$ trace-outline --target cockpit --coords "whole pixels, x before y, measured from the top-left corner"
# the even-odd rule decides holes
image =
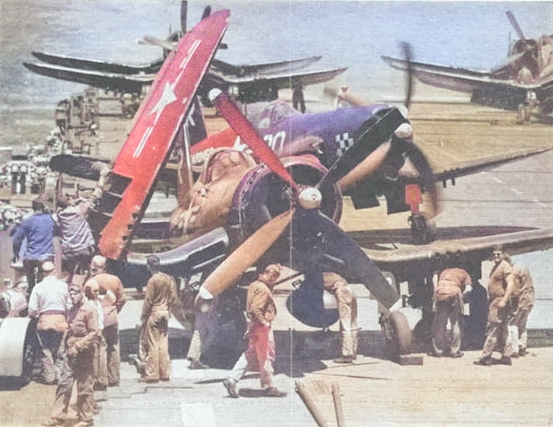
[[[266,129],[274,125],[284,119],[293,115],[299,114],[299,112],[294,109],[288,104],[282,101],[275,101],[268,104],[262,111],[258,116],[257,127],[260,129]]]

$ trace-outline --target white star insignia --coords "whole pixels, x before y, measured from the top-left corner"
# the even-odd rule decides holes
[[[160,116],[167,105],[173,102],[177,99],[174,93],[173,86],[167,82],[166,82],[164,87],[163,92],[155,107],[151,110],[151,114],[157,112],[155,122],[157,122]]]

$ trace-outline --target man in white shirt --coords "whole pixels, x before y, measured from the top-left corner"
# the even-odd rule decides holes
[[[69,295],[67,284],[55,277],[54,262],[47,261],[42,264],[41,268],[44,279],[33,288],[29,302],[28,311],[30,317],[38,318],[37,329],[37,335],[42,354],[41,359],[41,380],[46,384],[55,384],[59,378],[61,359],[58,354],[64,333],[68,326],[66,316],[72,305]]]

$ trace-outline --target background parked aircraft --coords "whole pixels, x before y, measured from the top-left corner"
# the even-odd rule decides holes
[[[316,70],[304,70],[321,59],[320,55],[300,59],[259,64],[235,65],[216,59],[212,61],[209,72],[202,83],[201,97],[204,105],[209,105],[207,94],[211,88],[217,87],[223,90],[235,99],[243,103],[274,100],[278,98],[278,90],[291,87],[299,83],[304,87],[325,82],[343,73],[348,68],[339,68]],[[181,1],[181,22],[182,30],[171,33],[166,41],[150,36],[145,36],[145,40],[149,43],[161,46],[164,51],[164,57],[146,64],[127,64],[72,57],[42,52],[33,52],[34,56],[47,64],[41,64],[24,62],[24,66],[35,73],[63,80],[80,83],[99,88],[116,92],[142,94],[145,88],[151,85],[166,56],[175,46],[180,37],[186,32],[187,2]],[[211,9],[208,5],[204,11],[204,16],[208,16]]]
[[[529,39],[525,37],[512,12],[507,10],[507,15],[519,38],[509,46],[509,54],[504,63],[490,70],[479,70],[412,61],[402,58],[383,56],[381,58],[394,68],[405,71],[410,70],[417,79],[424,83],[438,87],[471,94],[471,101],[475,103],[510,110],[515,110],[526,107],[528,111],[523,111],[523,118],[529,119],[531,111],[535,108],[542,115],[550,115],[553,111],[553,35],[544,35],[537,39]]]

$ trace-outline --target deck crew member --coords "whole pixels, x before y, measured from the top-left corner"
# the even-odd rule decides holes
[[[527,353],[527,323],[529,315],[534,305],[535,299],[535,293],[532,279],[529,271],[527,268],[514,265],[509,256],[505,258],[513,267],[513,273],[515,281],[517,285],[518,293],[518,303],[516,313],[509,325],[512,342],[513,352],[512,357],[525,356]]]
[[[437,279],[434,292],[434,316],[432,330],[432,351],[431,355],[438,357],[447,356],[455,358],[462,357],[461,348],[461,331],[460,322],[463,311],[463,297],[465,293],[470,292],[472,285],[471,278],[468,272],[461,268],[447,268],[442,271]],[[451,340],[447,334],[447,325],[449,319],[452,329]]]
[[[65,338],[65,351],[61,377],[56,390],[56,396],[51,412],[50,426],[60,426],[64,424],[70,402],[74,382],[77,382],[77,392],[76,409],[79,420],[75,427],[93,426],[94,404],[94,347],[99,336],[97,311],[93,305],[84,298],[81,285],[74,284],[69,287],[69,294],[73,305],[68,315],[69,328]]]
[[[16,228],[13,238],[13,262],[19,259],[20,252],[23,241],[26,240],[25,250],[23,256],[23,266],[27,277],[28,287],[27,293],[30,294],[36,283],[42,280],[42,273],[40,267],[44,261],[52,261],[54,257],[54,248],[53,241],[55,228],[55,224],[53,219],[49,212],[46,212],[44,203],[39,197],[32,202],[33,215],[23,220],[21,224]]]
[[[357,303],[356,296],[346,280],[341,276],[335,273],[329,272],[323,273],[324,287],[336,297],[338,309],[341,338],[341,357],[333,361],[337,363],[351,363],[356,359],[358,343],[358,331],[356,319],[357,317]]]
[[[293,108],[299,111],[303,114],[307,111],[306,110],[304,95],[302,82],[298,80],[294,84],[292,97],[293,101]]]
[[[140,337],[141,356],[144,366],[143,381],[151,383],[162,381],[168,381],[170,377],[171,365],[169,353],[168,324],[171,310],[178,301],[175,280],[170,276],[161,272],[159,256],[151,255],[147,259],[147,265],[152,276],[148,281],[146,287],[146,294],[143,306],[141,318],[142,325]]]
[[[335,100],[335,109],[352,107],[351,106],[351,105],[347,100],[348,85],[343,84],[338,92],[337,92]]]
[[[95,241],[89,224],[87,220],[87,213],[92,204],[92,200],[85,200],[81,199],[74,202],[65,197],[60,197],[57,202],[58,208],[56,215],[56,220],[61,239],[62,255],[62,270],[69,272],[68,283],[72,283],[73,275],[87,269],[91,259],[95,251]]]
[[[62,359],[60,355],[60,348],[64,334],[68,327],[66,316],[72,305],[66,283],[56,278],[54,263],[46,260],[41,267],[44,279],[35,286],[31,294],[28,308],[29,316],[38,318],[37,329],[38,342],[41,349],[41,381],[46,384],[55,384],[60,377]]]
[[[107,383],[108,386],[115,386],[119,385],[120,379],[120,355],[119,342],[118,315],[125,304],[126,300],[123,285],[121,281],[117,276],[107,273],[105,269],[106,265],[106,258],[100,255],[97,255],[92,258],[90,269],[91,274],[95,281],[99,284],[100,294],[100,299],[102,306],[104,318],[104,326],[102,333],[106,343]]]
[[[200,359],[201,355],[206,353],[209,348],[211,348],[215,341],[217,332],[217,325],[218,321],[215,303],[213,299],[206,299],[196,296],[194,303],[194,326],[193,333],[187,355],[187,359],[190,360],[189,369],[209,369],[209,365],[203,363]]]
[[[273,384],[273,364],[275,357],[275,346],[273,332],[271,325],[277,314],[275,303],[272,296],[273,287],[281,272],[281,266],[277,264],[271,264],[259,275],[257,280],[250,284],[247,294],[247,314],[250,320],[247,334],[248,338],[248,349],[243,353],[235,364],[230,375],[223,383],[231,397],[236,398],[240,397],[235,386],[247,370],[259,370],[261,385],[267,397],[284,397],[286,393],[279,391]]]
[[[98,321],[98,338],[95,345],[94,364],[94,390],[107,390],[107,363],[106,344],[103,336],[104,322],[104,316],[102,304],[99,297],[100,287],[97,281],[93,277],[92,279],[87,280],[83,287],[85,296],[89,302],[93,305],[97,313]]]
[[[514,278],[512,266],[504,259],[504,250],[500,247],[495,247],[492,253],[492,258],[494,265],[490,273],[488,287],[489,301],[490,301],[486,339],[481,358],[473,363],[475,364],[488,366],[494,363],[491,356],[496,349],[501,352],[502,357],[496,362],[500,364],[511,365],[512,343],[509,337],[508,325],[510,320],[513,316],[516,308],[512,303],[511,298],[516,291],[516,286]]]

